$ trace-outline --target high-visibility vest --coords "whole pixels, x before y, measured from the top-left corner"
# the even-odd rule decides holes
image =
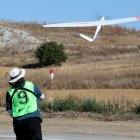
[[[36,110],[37,112],[37,98],[34,92],[34,86],[32,82],[26,81],[23,88],[22,89],[20,88],[16,89],[12,87],[11,86],[8,90],[8,94],[9,93],[12,99],[12,116],[15,117],[23,116],[24,115],[35,112]]]

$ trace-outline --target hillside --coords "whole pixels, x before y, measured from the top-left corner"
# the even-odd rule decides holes
[[[37,46],[44,42],[49,41],[55,41],[64,44],[66,53],[68,54],[69,59],[61,67],[57,67],[53,66],[56,72],[55,83],[55,88],[57,89],[98,88],[140,88],[140,32],[133,29],[129,29],[117,26],[113,27],[111,26],[103,28],[100,33],[96,41],[92,43],[87,42],[78,36],[78,33],[82,33],[91,36],[94,32],[96,28],[54,28],[50,29],[42,28],[40,24],[36,23],[27,23],[21,22],[21,23],[1,21],[0,24],[0,61],[1,67],[12,67],[16,66],[25,67],[34,66],[37,62],[34,52]],[[48,75],[50,67],[45,67],[47,68],[31,69],[27,71],[31,71],[31,75],[27,75],[30,79],[36,82],[42,88],[46,87],[51,88],[51,86]]]

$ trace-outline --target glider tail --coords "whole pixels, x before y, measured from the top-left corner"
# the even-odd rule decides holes
[[[93,42],[95,40],[83,34],[79,34],[81,37],[89,41],[89,42]]]
[[[97,26],[95,33],[93,38],[91,38],[83,34],[79,34],[81,37],[89,41],[89,42],[93,42],[96,38],[100,30],[102,25],[99,23]],[[104,21],[105,17],[101,17],[100,22]]]
[[[83,34],[79,34],[81,37],[89,41],[89,42],[93,42],[96,38],[101,28],[101,26],[98,26],[95,33],[93,38],[91,38]]]

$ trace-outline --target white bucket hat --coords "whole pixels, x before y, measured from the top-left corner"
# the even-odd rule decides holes
[[[25,76],[25,69],[17,68],[13,68],[9,73],[10,78],[9,83],[14,83],[18,81],[20,79]]]

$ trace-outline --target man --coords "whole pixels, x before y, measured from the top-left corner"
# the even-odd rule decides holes
[[[40,99],[44,99],[44,94],[40,91],[36,85],[31,82],[27,81],[24,80],[25,72],[25,70],[20,68],[13,68],[9,73],[10,80],[9,81],[10,87],[7,92],[6,95],[6,109],[11,117],[13,118],[13,123],[14,131],[16,135],[16,140],[42,140],[42,136],[41,123],[42,121],[38,105],[38,100]]]

